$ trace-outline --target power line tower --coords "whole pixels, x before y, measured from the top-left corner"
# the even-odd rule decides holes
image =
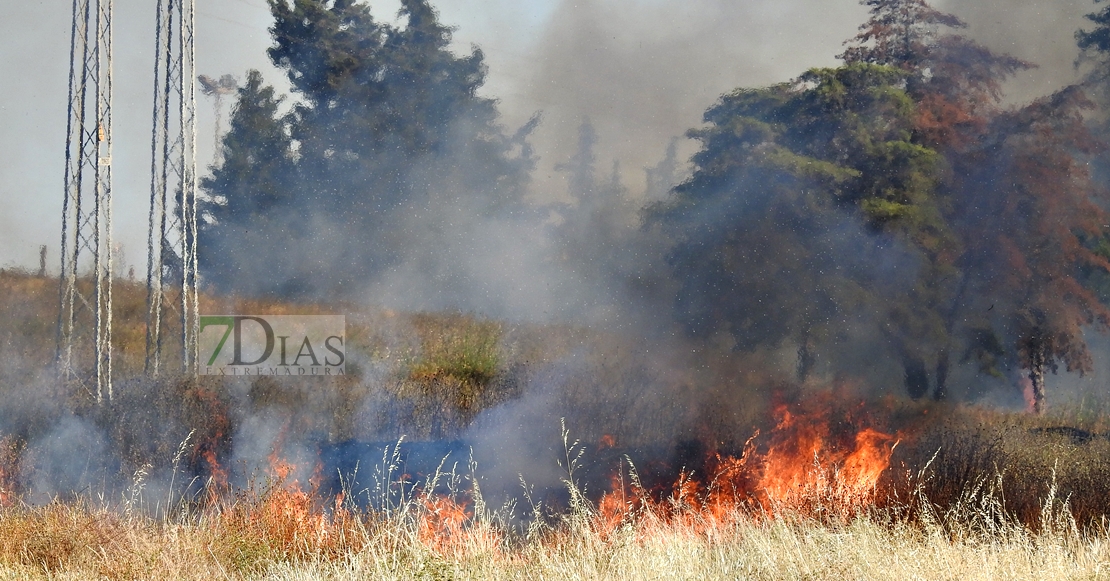
[[[194,34],[195,0],[158,0],[157,8],[151,178],[151,189],[148,237],[146,371],[155,376],[161,373],[163,360],[179,354],[183,373],[196,373],[198,322],[197,268],[196,242],[197,238],[196,111]]]
[[[91,359],[95,380],[95,393],[98,401],[112,398],[112,223],[111,185],[112,71],[112,0],[74,0],[72,16],[67,134],[61,243],[61,261],[56,358],[62,378],[88,383],[86,366]]]

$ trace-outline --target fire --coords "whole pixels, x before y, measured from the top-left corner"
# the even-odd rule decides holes
[[[644,508],[670,519],[687,519],[692,515],[700,521],[726,522],[744,509],[753,509],[768,514],[790,511],[827,518],[837,516],[848,518],[875,504],[881,477],[890,464],[897,437],[848,417],[834,423],[830,417],[832,406],[816,405],[813,410],[792,411],[786,404],[775,408],[776,425],[763,439],[757,430],[739,455],[713,453],[706,463],[705,474],[680,473],[668,490],[653,492],[625,485],[623,479],[614,477],[610,490],[598,503],[599,520],[603,530],[612,530]]]
[[[276,451],[270,454],[269,480],[253,494],[237,494],[233,497],[223,497],[216,509],[225,526],[265,539],[276,549],[292,555],[313,553],[340,554],[343,548],[359,537],[347,534],[361,525],[343,506],[343,496],[338,494],[334,501],[335,510],[330,513],[326,510],[328,503],[323,500],[315,476],[309,479],[309,488],[305,489],[296,478],[291,478],[297,471],[297,466],[283,458]]]
[[[192,404],[198,406],[209,420],[208,429],[201,434],[192,452],[192,461],[202,460],[207,466],[210,478],[209,501],[215,501],[217,493],[229,491],[228,471],[219,462],[219,449],[231,430],[226,408],[214,391],[199,386],[186,392]]]
[[[421,495],[419,502],[422,509],[416,516],[417,537],[424,545],[441,554],[455,556],[480,553],[490,557],[499,556],[503,534],[489,523],[477,517],[468,500],[430,493]]]
[[[258,516],[266,522],[278,524],[291,539],[310,539],[319,542],[328,536],[328,519],[317,500],[317,488],[314,484],[307,492],[296,478],[289,482],[289,476],[297,470],[295,465],[279,457],[276,451],[270,455],[271,484]]]
[[[871,502],[882,474],[887,468],[896,442],[894,437],[870,427],[861,428],[855,433],[837,437],[833,432],[827,414],[797,416],[781,406],[776,414],[780,420],[771,435],[772,445],[757,461],[761,467],[756,492],[764,509],[772,510],[778,508],[813,510],[819,506],[836,508],[845,513],[854,513]]]
[[[201,456],[207,465],[214,486],[216,490],[226,490],[228,487],[228,472],[218,461],[215,451],[210,448],[206,448],[201,451]]]
[[[615,447],[617,443],[615,435],[610,434],[605,434],[600,438],[598,446],[598,451],[606,449]]]
[[[468,502],[464,501],[457,501],[446,497],[429,495],[424,497],[422,501],[425,512],[418,525],[418,536],[425,543],[431,545],[441,544],[452,538],[457,538],[463,534],[466,524],[473,517],[473,513],[467,509]]]
[[[848,519],[877,503],[882,479],[889,467],[899,436],[889,433],[860,406],[844,408],[843,397],[830,393],[802,403],[779,404],[772,410],[772,427],[751,436],[737,452],[710,449],[694,469],[684,468],[667,484],[645,487],[636,471],[615,470],[610,476],[609,490],[598,501],[592,526],[604,536],[635,523],[637,534],[649,534],[655,523],[675,523],[708,533],[712,527],[755,515],[803,514],[823,519]],[[228,511],[229,516],[282,542],[290,550],[307,545],[325,547],[342,542],[344,528],[374,521],[345,507],[343,492],[330,499],[320,497],[320,463],[305,489],[297,478],[298,468],[282,455],[283,432],[269,457],[271,479],[264,493],[242,511]],[[480,497],[470,498],[464,491],[445,495],[416,487],[411,511],[404,517],[418,539],[431,550],[446,556],[479,555],[500,557],[505,533],[483,518]],[[607,434],[600,438],[598,450],[616,447],[617,437]],[[657,475],[658,465],[649,465],[648,470]],[[648,482],[661,482],[655,475]]]

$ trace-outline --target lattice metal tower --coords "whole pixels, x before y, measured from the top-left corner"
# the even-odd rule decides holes
[[[195,0],[158,0],[157,9],[151,177],[151,189],[148,239],[146,369],[153,375],[160,374],[164,361],[180,358],[183,373],[196,373],[198,321],[197,266],[196,242],[197,238],[196,109],[194,31]]]
[[[112,242],[111,160],[112,146],[112,0],[74,0],[71,39],[67,134],[61,245],[61,261],[56,359],[63,379],[81,381],[93,391],[88,375],[91,366],[97,400],[112,399]]]

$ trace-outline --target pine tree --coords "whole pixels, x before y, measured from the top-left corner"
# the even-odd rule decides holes
[[[965,187],[962,177],[971,174],[983,159],[977,150],[986,139],[993,119],[1000,114],[1001,87],[1004,80],[1034,65],[1007,55],[999,55],[954,31],[967,27],[957,16],[936,10],[924,0],[862,0],[872,14],[841,56],[847,63],[868,62],[896,67],[906,72],[906,91],[913,102],[915,113],[912,142],[938,152],[945,177],[934,188],[939,223],[952,224],[966,208],[961,202]],[[896,324],[887,328],[908,330],[910,336],[922,334],[921,326],[909,323],[927,311],[930,320],[942,322],[931,335],[942,339],[927,349],[930,353],[905,349],[906,385],[914,395],[925,392],[929,383],[925,360],[935,360],[935,399],[946,398],[951,352],[976,333],[959,327],[967,301],[968,275],[960,268],[960,257],[967,247],[977,243],[973,233],[953,231],[949,225],[947,235],[950,243],[943,253],[928,253],[929,259],[913,292],[889,314]],[[899,345],[913,344],[897,332],[891,341]]]
[[[1017,72],[1033,67],[1031,63],[1006,55],[998,55],[977,42],[952,32],[966,27],[966,23],[954,15],[936,10],[924,0],[860,0],[862,4],[870,7],[870,19],[860,27],[860,34],[846,42],[850,46],[839,56],[847,63],[863,62],[897,67],[907,73],[907,91],[915,101],[918,114],[916,131],[918,142],[932,146],[958,148],[974,142],[980,136],[1001,97],[1001,83]]]
[[[941,12],[933,8],[924,0],[861,0],[861,4],[869,7],[870,19],[860,27],[860,32],[849,42],[851,46],[839,56],[847,63],[865,63],[895,67],[907,71],[919,71],[926,68],[935,48],[939,28],[963,28],[967,25],[954,15]]]
[[[1017,192],[992,186],[1003,172],[1024,171],[997,157],[1006,114],[1000,105],[1002,81],[1031,64],[992,51],[951,31],[965,26],[957,17],[935,10],[923,0],[864,0],[872,14],[843,55],[845,67],[811,71],[793,82],[763,89],[742,89],[725,96],[705,114],[709,127],[689,133],[702,142],[692,178],[677,187],[669,201],[653,206],[650,216],[676,240],[669,259],[680,285],[677,307],[693,332],[730,335],[738,349],[773,347],[787,341],[799,347],[799,376],[811,372],[818,353],[862,328],[876,328],[904,372],[906,387],[913,397],[924,396],[935,377],[934,398],[946,398],[953,353],[979,354],[981,361],[1018,356],[1017,333],[1001,339],[995,321],[974,315],[1000,294],[984,282],[997,263],[982,257],[978,221],[1000,217],[991,205],[1017,203]],[[1066,153],[1052,160],[1057,183],[1065,183],[1084,138],[1061,125],[1041,124]],[[1028,302],[1016,301],[1024,306],[998,309],[1011,323]],[[901,264],[899,272],[878,274],[874,264]],[[1096,319],[1093,303],[1082,298],[1075,307]],[[1078,209],[1086,195],[1079,183],[1069,204]],[[1021,214],[1027,227],[1044,228],[1033,215]],[[1072,273],[1078,263],[1073,260],[1058,266]],[[990,173],[994,183],[979,179]]]
[[[506,134],[498,123],[494,100],[476,95],[487,74],[481,51],[476,48],[468,55],[457,56],[449,50],[452,29],[441,24],[426,0],[402,0],[403,27],[375,22],[367,5],[350,0],[270,0],[274,46],[267,51],[274,64],[288,75],[295,98],[288,113],[277,119],[275,99],[269,125],[234,124],[227,138],[232,142],[253,143],[273,139],[273,163],[283,166],[279,188],[251,184],[255,177],[234,168],[251,165],[247,152],[228,151],[229,159],[204,183],[214,200],[228,200],[211,208],[212,224],[201,246],[235,238],[232,224],[269,220],[288,235],[283,246],[292,251],[265,273],[262,289],[282,293],[328,294],[356,288],[399,260],[398,211],[409,219],[432,213],[441,202],[463,205],[468,213],[487,215],[521,212],[523,194],[534,160],[526,139],[539,120],[535,118],[514,134]],[[222,268],[209,268],[210,277],[231,285],[254,285],[257,281],[242,274],[258,262],[259,254],[243,243],[208,249],[225,257]],[[232,199],[239,189],[264,191],[241,203]]]
[[[270,86],[264,86],[261,72],[250,70],[244,85],[238,91],[238,100],[232,112],[229,132],[222,139],[223,154],[220,166],[210,168],[211,174],[201,179],[200,184],[206,195],[201,203],[203,251],[199,255],[203,272],[217,275],[205,277],[207,281],[223,285],[229,282],[219,274],[225,274],[234,268],[235,256],[255,254],[258,248],[245,248],[240,232],[251,227],[266,232],[276,240],[288,234],[281,220],[261,229],[259,223],[270,212],[290,206],[297,201],[292,182],[294,175],[291,141],[278,114],[281,101]]]
[[[906,73],[891,67],[860,63],[837,68],[812,70],[793,82],[762,89],[733,91],[705,113],[707,128],[689,132],[702,143],[691,179],[676,187],[670,200],[652,207],[649,216],[679,242],[671,250],[669,262],[681,285],[676,306],[691,332],[708,336],[727,334],[737,349],[749,350],[791,342],[800,347],[799,370],[804,376],[812,366],[813,351],[853,331],[869,309],[892,304],[913,287],[914,278],[884,276],[875,268],[889,244],[911,249],[907,260],[925,262],[923,254],[943,254],[952,242],[937,209],[933,192],[938,170],[936,152],[910,142],[914,118],[912,103],[902,87]],[[917,326],[925,330],[938,326],[925,320]]]
[[[1076,62],[1078,64],[1084,60],[1093,60],[1095,65],[1091,75],[1091,81],[1098,83],[1104,83],[1110,75],[1110,70],[1107,66],[1110,62],[1110,6],[1106,6],[1100,10],[1086,15],[1086,19],[1095,25],[1091,30],[1080,30],[1075,33],[1077,44],[1080,50],[1080,59]],[[1100,3],[1104,0],[1095,0],[1096,3]]]

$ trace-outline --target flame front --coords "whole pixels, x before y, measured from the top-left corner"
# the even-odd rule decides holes
[[[837,422],[836,430],[829,416],[831,407],[817,406],[818,411],[797,413],[782,405],[775,409],[776,426],[763,439],[757,431],[739,455],[715,454],[706,462],[705,474],[699,475],[683,471],[666,491],[650,491],[626,484],[623,478],[614,477],[610,491],[599,501],[598,508],[601,528],[611,530],[649,507],[654,514],[673,519],[685,519],[691,515],[700,520],[726,521],[746,509],[755,509],[766,514],[792,512],[828,518],[850,518],[875,504],[881,477],[890,464],[897,437],[870,426],[845,429],[838,424],[856,425],[860,422]]]
[[[834,510],[846,516],[856,513],[873,502],[879,479],[888,466],[896,442],[894,437],[870,427],[859,430],[846,441],[833,438],[827,417],[800,417],[784,411],[772,435],[773,442],[768,451],[752,463],[759,466],[760,475],[754,493],[763,508],[770,511],[786,509],[808,512]]]

